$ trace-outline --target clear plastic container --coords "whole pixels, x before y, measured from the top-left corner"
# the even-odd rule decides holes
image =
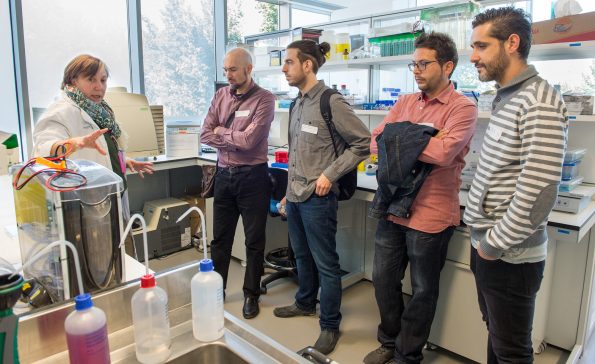
[[[576,177],[577,177],[579,172],[580,160],[579,160],[569,163],[563,163],[562,174],[562,180],[567,181],[567,180],[571,180]]]
[[[213,270],[213,263],[211,259],[204,259],[199,262],[200,271],[191,279],[192,322],[193,332],[195,339],[205,342],[215,341],[224,335],[223,283],[222,277],[218,273]]]
[[[339,60],[343,59],[343,54],[344,54],[346,50],[348,54],[351,53],[349,33],[337,33],[335,36],[335,51],[334,60]]]
[[[72,364],[103,364],[110,363],[110,353],[107,333],[106,316],[102,310],[94,306],[90,295],[86,293],[75,297],[75,310],[68,315],[65,321],[65,329],[70,362]]]
[[[154,275],[149,274],[141,277],[141,287],[133,296],[131,301],[133,326],[136,346],[136,357],[138,361],[144,364],[151,364],[164,363],[169,357],[171,353],[170,347],[171,341],[168,314],[168,300],[166,292],[155,284],[155,280]]]
[[[569,163],[581,160],[583,158],[587,151],[586,149],[575,149],[571,150],[567,150],[565,154],[564,161],[564,163]]]
[[[581,184],[584,178],[585,177],[579,176],[581,177],[576,177],[570,180],[566,181],[561,181],[559,188],[560,193],[561,192],[569,192],[576,188],[577,186]]]
[[[329,43],[330,47],[330,51],[325,55],[327,61],[336,60],[335,51],[335,32],[332,30],[323,30],[319,39],[319,43],[325,42]]]

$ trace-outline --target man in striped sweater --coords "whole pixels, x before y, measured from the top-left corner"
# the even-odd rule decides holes
[[[539,77],[534,67],[527,64],[531,41],[531,25],[526,14],[520,9],[506,7],[487,10],[475,17],[473,24],[471,62],[475,64],[481,81],[496,81],[497,93],[492,106],[492,116],[484,139],[476,174],[471,187],[464,215],[464,222],[470,227],[472,245],[471,268],[475,276],[479,305],[489,333],[487,355],[487,363],[531,363],[533,359],[531,334],[536,295],[542,279],[547,251],[547,218],[556,200],[567,136],[567,113],[560,93]]]

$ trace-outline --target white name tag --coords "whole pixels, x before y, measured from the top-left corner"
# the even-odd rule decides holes
[[[429,122],[425,122],[423,123],[419,123],[419,125],[427,126],[430,127],[434,127],[434,124]]]
[[[239,110],[235,112],[235,117],[245,117],[249,116],[250,112],[250,110]]]
[[[302,124],[301,130],[304,132],[310,133],[313,134],[317,134],[318,130],[318,127],[312,126],[313,125]]]
[[[500,138],[502,134],[502,130],[500,127],[492,125],[489,125],[489,126],[486,132],[488,135],[496,141],[498,141]]]

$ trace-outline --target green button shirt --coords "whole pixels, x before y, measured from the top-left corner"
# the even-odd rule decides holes
[[[305,202],[315,190],[315,182],[322,173],[333,183],[331,191],[338,195],[337,180],[369,156],[370,132],[341,95],[337,94],[331,96],[330,103],[333,121],[336,131],[334,136],[339,157],[335,156],[330,133],[320,111],[320,97],[326,88],[324,81],[320,81],[305,94],[300,94],[290,116],[289,133],[289,151],[287,200],[293,202]]]

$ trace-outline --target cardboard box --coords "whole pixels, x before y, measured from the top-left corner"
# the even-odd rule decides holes
[[[563,99],[566,105],[569,115],[591,115],[595,114],[594,109],[595,100],[595,96],[585,95],[563,95]]]
[[[308,28],[299,27],[301,28],[294,28],[292,31],[292,41],[310,39],[318,43],[319,39],[320,35],[321,37],[322,30],[318,29]]]
[[[270,59],[270,66],[280,66],[282,61],[281,55],[281,51],[279,50],[274,50],[269,53]]]
[[[187,195],[180,198],[180,199],[189,203],[190,207],[195,206],[199,208],[202,211],[206,219],[206,205],[205,200],[199,196]],[[200,220],[200,216],[195,210],[189,214],[190,218],[191,236],[195,236],[198,232],[200,224],[201,224]],[[205,222],[205,228],[206,226],[206,220]]]
[[[532,44],[539,44],[569,42],[595,40],[595,12],[589,12],[587,13],[574,15],[538,22],[532,23]]]

